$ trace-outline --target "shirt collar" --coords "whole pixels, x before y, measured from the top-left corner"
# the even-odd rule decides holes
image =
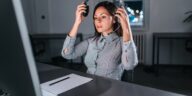
[[[110,42],[118,38],[118,36],[115,32],[111,32],[109,35],[105,36],[101,35],[101,39],[100,40],[104,39],[108,42]]]

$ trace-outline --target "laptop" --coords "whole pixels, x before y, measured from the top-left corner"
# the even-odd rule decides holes
[[[0,65],[0,96],[41,96],[40,85],[37,70],[35,64],[34,58],[33,56],[27,28],[22,6],[20,0],[0,0],[0,13],[1,11],[0,20],[0,27],[1,25],[0,32],[0,45],[1,43],[0,50],[0,54],[1,58]]]

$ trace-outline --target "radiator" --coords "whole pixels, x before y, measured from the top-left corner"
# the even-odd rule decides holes
[[[133,39],[137,48],[137,51],[139,63],[144,64],[145,58],[144,59],[145,55],[145,45],[146,37],[144,33],[133,33]]]

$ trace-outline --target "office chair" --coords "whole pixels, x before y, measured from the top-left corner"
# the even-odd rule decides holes
[[[124,70],[121,80],[123,81],[130,82],[134,82],[134,69],[130,70]]]

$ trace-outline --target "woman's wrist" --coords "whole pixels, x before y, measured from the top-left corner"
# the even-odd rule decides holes
[[[68,35],[71,37],[75,37],[76,35],[80,24],[77,22],[75,22],[71,30]]]
[[[74,26],[78,26],[82,23],[79,21],[75,20],[74,25]]]
[[[130,31],[127,27],[127,29],[123,30],[123,41],[126,42],[130,41],[132,38],[132,36]]]

